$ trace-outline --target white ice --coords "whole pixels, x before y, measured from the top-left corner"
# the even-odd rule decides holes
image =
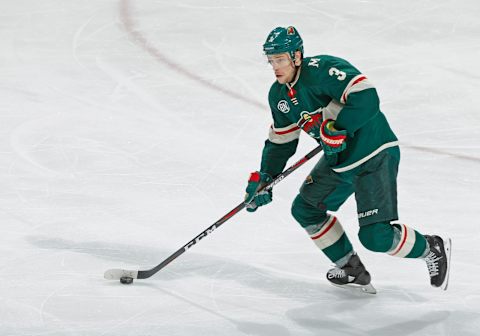
[[[103,335],[107,336],[184,335],[373,335],[479,335],[480,326],[479,203],[480,199],[480,68],[480,3],[476,0],[328,1],[124,0],[42,0],[1,1],[0,6],[0,178],[0,335]],[[377,296],[353,295],[329,285],[324,275],[331,265],[290,215],[290,203],[314,162],[310,162],[274,188],[274,203],[252,214],[240,213],[152,278],[126,285],[103,279],[104,270],[116,267],[143,269],[155,266],[242,201],[248,173],[258,168],[261,151],[270,121],[265,96],[274,78],[261,53],[261,45],[271,28],[294,24],[304,38],[306,55],[331,54],[346,58],[368,75],[380,93],[383,109],[402,143],[402,160],[399,178],[399,208],[401,221],[425,233],[448,235],[454,240],[450,286],[447,292],[431,288],[423,261],[399,259],[368,251],[358,242],[355,203],[350,199],[337,214],[371,274],[378,292]],[[304,135],[292,163],[316,146]]]

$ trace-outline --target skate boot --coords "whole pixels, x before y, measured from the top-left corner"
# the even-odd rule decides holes
[[[452,239],[448,238],[444,241],[441,237],[433,235],[431,236],[425,235],[430,248],[428,255],[423,259],[426,261],[429,273],[431,285],[434,287],[439,287],[446,291],[448,285],[450,264],[451,248],[451,240]]]
[[[338,287],[345,288],[355,289],[367,293],[372,294],[376,294],[376,290],[371,284],[371,277],[369,273],[364,266],[360,260],[357,254],[353,254],[349,259],[346,265],[342,267],[337,267],[330,269],[327,273],[327,279],[332,284]]]

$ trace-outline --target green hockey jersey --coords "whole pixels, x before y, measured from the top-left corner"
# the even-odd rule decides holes
[[[340,58],[326,55],[304,58],[293,83],[284,85],[276,82],[271,86],[268,98],[273,120],[262,156],[261,171],[268,173],[273,176],[278,175],[284,168],[288,160],[295,152],[300,134],[303,130],[320,143],[318,131],[321,122],[326,119],[335,119],[335,129],[347,130],[346,149],[339,154],[331,168],[337,172],[344,172],[353,169],[385,149],[394,146],[398,146],[398,141],[379,107],[379,100],[376,90],[367,77],[345,60]]]

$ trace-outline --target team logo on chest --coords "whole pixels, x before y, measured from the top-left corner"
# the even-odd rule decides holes
[[[277,109],[283,113],[288,113],[290,111],[290,107],[287,101],[285,100],[280,100],[277,105]]]
[[[297,125],[301,128],[306,132],[313,136],[315,135],[310,133],[315,127],[319,127],[322,121],[322,112],[319,108],[319,110],[311,112],[306,111],[302,111],[300,114],[300,118],[297,122]]]

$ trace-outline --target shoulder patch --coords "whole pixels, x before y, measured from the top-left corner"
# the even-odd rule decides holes
[[[278,110],[283,113],[288,113],[290,111],[290,107],[287,101],[286,100],[282,100],[278,102],[277,107]]]

